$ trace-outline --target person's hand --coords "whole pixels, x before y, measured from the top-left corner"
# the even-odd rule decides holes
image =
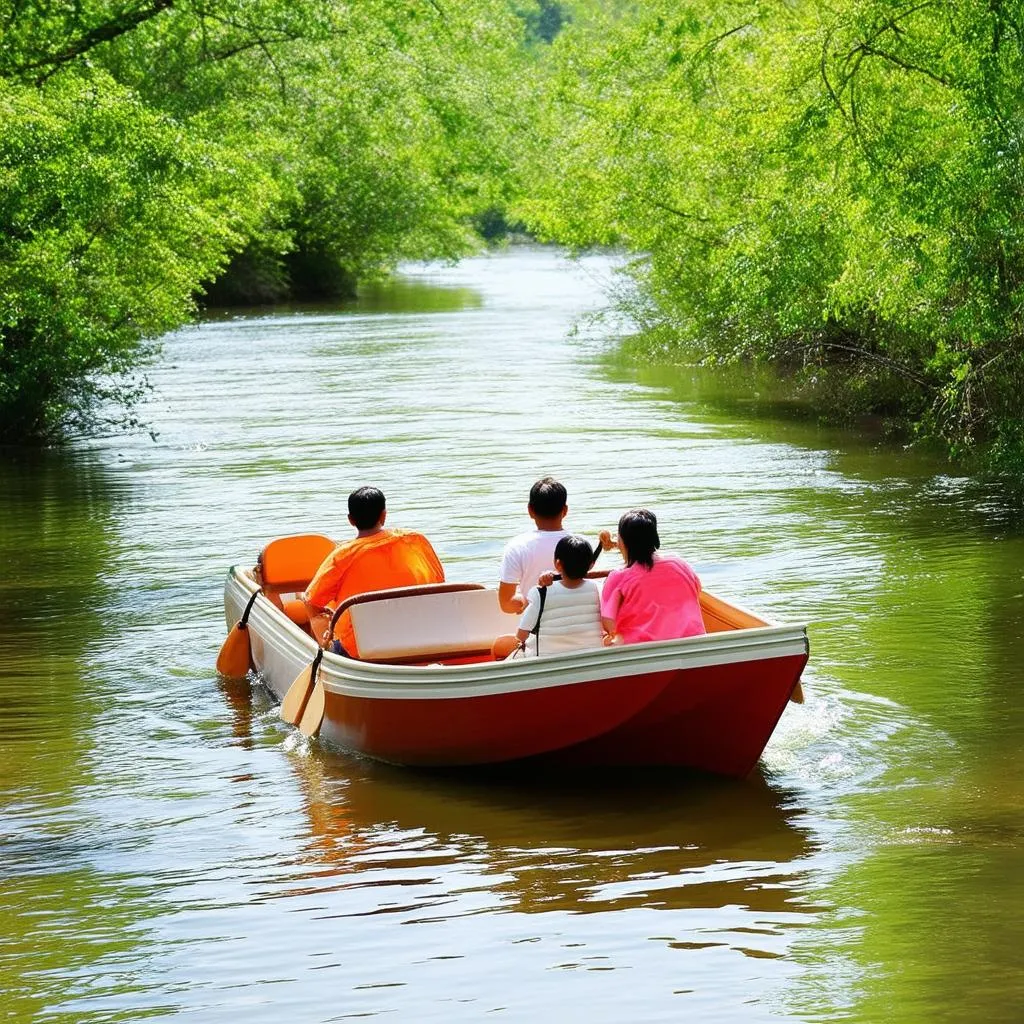
[[[607,551],[611,550],[617,546],[616,541],[612,536],[610,530],[602,530],[599,534],[599,539],[602,550]]]
[[[519,595],[515,595],[509,600],[513,608],[515,614],[520,614],[525,610],[527,603],[523,597]]]
[[[616,637],[614,633],[603,633],[603,646],[611,646],[615,644]]]
[[[549,570],[541,574],[538,579],[538,587],[550,587],[554,581],[555,575],[553,572]]]

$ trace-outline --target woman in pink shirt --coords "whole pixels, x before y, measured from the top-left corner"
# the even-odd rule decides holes
[[[660,541],[655,514],[645,509],[634,509],[621,516],[618,527],[618,546],[626,561],[626,567],[610,572],[604,584],[601,601],[602,624],[606,634],[615,635],[623,644],[672,639],[706,633],[700,607],[701,583],[693,570],[683,559],[671,554],[659,554]]]

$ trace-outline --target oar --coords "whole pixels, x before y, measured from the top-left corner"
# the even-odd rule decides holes
[[[308,702],[317,672],[324,653],[322,649],[318,649],[316,656],[309,666],[303,669],[293,682],[285,695],[280,708],[280,716],[287,724],[298,725]]]
[[[315,683],[305,702],[298,723],[299,730],[307,737],[313,737],[319,732],[325,712],[325,691],[323,681],[317,671],[323,650],[311,668],[309,679]],[[343,612],[353,603],[358,603],[358,594],[342,602],[333,611],[329,626],[324,635],[327,649],[346,657],[352,657],[334,636],[334,631]]]
[[[304,736],[313,737],[318,733],[324,716],[325,708],[325,693],[322,678],[318,675],[312,692],[307,702],[298,727]]]
[[[238,623],[231,629],[222,645],[216,661],[216,669],[223,676],[234,679],[244,678],[252,666],[250,638],[247,625],[249,616],[257,597],[262,593],[262,589],[257,589],[250,598]]]

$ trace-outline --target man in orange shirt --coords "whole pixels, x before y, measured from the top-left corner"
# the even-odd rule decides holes
[[[348,496],[349,523],[358,531],[356,537],[338,546],[322,563],[302,596],[309,615],[313,634],[322,645],[334,609],[347,598],[372,590],[444,582],[444,570],[428,540],[420,533],[384,528],[387,513],[385,495],[376,487],[361,487]],[[338,621],[334,633],[348,654],[357,655],[350,617],[346,611]]]

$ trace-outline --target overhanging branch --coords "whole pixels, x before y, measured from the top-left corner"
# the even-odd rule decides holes
[[[37,80],[37,84],[41,84],[61,67],[83,55],[98,45],[117,38],[172,7],[176,0],[153,0],[148,6],[124,13],[88,31],[60,51],[14,67],[5,77],[21,76],[33,71],[46,70]]]

